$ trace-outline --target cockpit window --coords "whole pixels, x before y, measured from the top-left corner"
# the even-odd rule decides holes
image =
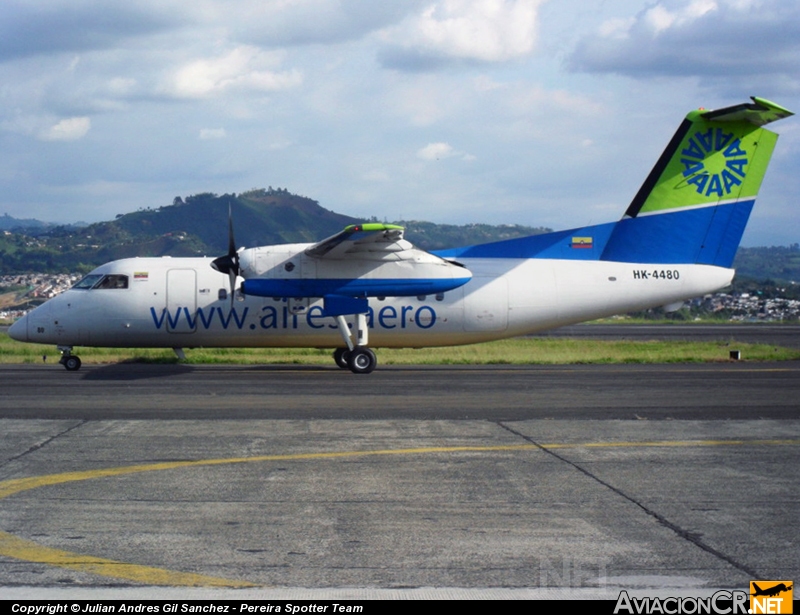
[[[128,289],[128,276],[126,275],[111,274],[103,277],[103,278],[100,282],[96,284],[94,288],[99,289]]]
[[[128,276],[119,274],[110,274],[106,275],[96,274],[89,274],[72,287],[75,289],[128,289]]]
[[[77,283],[73,287],[73,289],[91,289],[98,281],[103,276],[99,274],[88,274]]]

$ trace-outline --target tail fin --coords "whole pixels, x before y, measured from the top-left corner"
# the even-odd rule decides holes
[[[690,111],[628,208],[623,219],[615,225],[601,256],[601,260],[649,263],[695,263],[730,267],[732,263],[777,140],[777,134],[763,128],[764,124],[793,115],[790,111],[764,99],[753,97],[753,102],[711,111]]]

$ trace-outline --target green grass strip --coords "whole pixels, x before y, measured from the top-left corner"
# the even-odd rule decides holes
[[[381,365],[484,364],[597,364],[620,363],[676,363],[728,361],[730,350],[739,350],[744,361],[784,361],[800,359],[800,350],[763,344],[740,343],[735,340],[709,342],[604,340],[565,338],[533,338],[512,339],[464,346],[417,349],[377,349]],[[331,360],[331,350],[301,348],[297,349],[269,348],[186,349],[187,364],[328,364]],[[157,363],[176,363],[177,359],[171,349],[125,349],[80,347],[75,350],[85,364],[116,363],[126,361]],[[42,363],[45,355],[48,363],[56,362],[60,355],[53,346],[21,343],[12,340],[5,334],[0,334],[0,364]]]

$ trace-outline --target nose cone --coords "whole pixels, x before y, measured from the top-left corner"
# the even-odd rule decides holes
[[[8,335],[13,339],[19,341],[28,341],[28,315],[22,317],[12,324],[8,330]]]

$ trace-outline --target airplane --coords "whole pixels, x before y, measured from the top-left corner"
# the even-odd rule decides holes
[[[792,585],[787,586],[785,583],[780,583],[772,587],[766,588],[768,589],[763,589],[754,582],[753,581],[753,585],[756,590],[756,592],[750,595],[757,597],[760,596],[765,596],[772,597],[784,592],[792,590]]]
[[[402,226],[378,223],[355,224],[318,243],[274,245],[237,250],[229,208],[228,253],[216,258],[132,258],[110,262],[93,270],[70,289],[33,310],[9,327],[9,336],[19,341],[56,344],[62,354],[60,362],[70,372],[82,366],[74,346],[172,348],[180,359],[188,347],[313,347],[334,349],[335,364],[360,375],[374,371],[378,361],[371,347],[418,347],[464,345],[523,335],[607,316],[661,306],[672,310],[686,300],[728,287],[735,273],[731,266],[778,137],[763,126],[794,113],[764,98],[752,97],[750,102],[713,110],[698,109],[688,113],[619,221],[477,245],[426,252],[406,241]]]

